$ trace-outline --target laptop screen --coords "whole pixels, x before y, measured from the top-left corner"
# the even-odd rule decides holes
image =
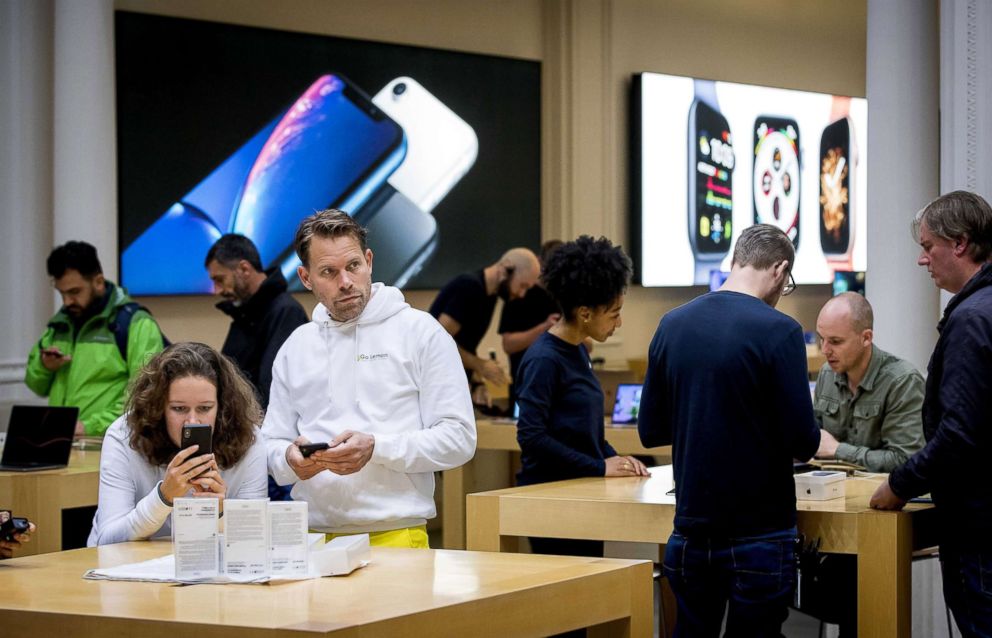
[[[617,389],[612,418],[613,424],[631,424],[636,423],[638,414],[642,388],[642,384],[618,384]]]
[[[12,408],[1,464],[9,466],[54,465],[64,466],[68,464],[78,412],[78,408],[66,407],[34,406],[16,405]]]

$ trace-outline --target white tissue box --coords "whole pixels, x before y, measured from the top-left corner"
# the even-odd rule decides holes
[[[820,501],[845,497],[845,480],[846,476],[844,472],[816,470],[794,476],[797,500],[811,500]]]
[[[309,558],[311,569],[322,576],[345,575],[370,562],[371,557],[369,535],[365,534],[338,537],[323,545],[311,545]]]

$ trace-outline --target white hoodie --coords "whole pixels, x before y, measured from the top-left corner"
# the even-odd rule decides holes
[[[269,472],[279,484],[294,484],[292,498],[309,502],[310,527],[325,532],[369,532],[421,525],[436,515],[433,472],[461,466],[473,457],[476,444],[475,417],[462,365],[453,339],[430,314],[409,307],[399,290],[376,282],[372,287],[371,300],[358,318],[348,322],[335,322],[321,303],[315,307],[311,322],[296,329],[279,351],[274,364],[269,404],[262,428],[267,443]],[[328,441],[347,429],[375,435],[372,458],[358,473],[342,476],[325,470],[305,481],[300,481],[285,459],[286,448],[301,434],[312,442]]]

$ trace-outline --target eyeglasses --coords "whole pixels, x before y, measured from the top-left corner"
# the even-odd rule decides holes
[[[789,281],[784,285],[782,292],[782,296],[787,296],[794,292],[797,286],[790,271],[789,277]]]

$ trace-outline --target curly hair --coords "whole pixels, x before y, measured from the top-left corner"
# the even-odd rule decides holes
[[[167,465],[179,450],[167,433],[165,411],[171,384],[175,380],[188,377],[201,377],[211,382],[217,389],[217,414],[213,429],[212,444],[214,454],[219,467],[226,469],[234,465],[244,457],[256,438],[256,426],[261,422],[262,412],[252,386],[232,362],[209,346],[194,342],[174,343],[151,359],[138,374],[131,386],[126,408],[127,421],[131,431],[129,445],[157,467]]]
[[[609,305],[625,292],[632,274],[631,261],[619,246],[614,246],[605,236],[597,239],[584,235],[575,240],[564,243],[550,254],[542,275],[544,286],[560,306],[566,320],[574,320],[578,308],[582,306],[593,308]]]

